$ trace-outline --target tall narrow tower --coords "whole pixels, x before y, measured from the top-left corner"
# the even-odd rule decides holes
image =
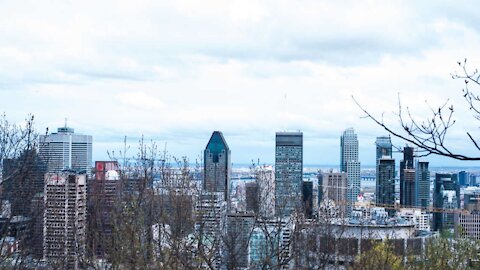
[[[340,158],[341,162],[340,166],[341,172],[346,172],[347,174],[348,187],[347,198],[348,200],[347,215],[350,215],[353,205],[357,200],[357,198],[360,192],[360,175],[359,148],[359,143],[356,135],[353,128],[347,128],[343,133],[341,137],[340,144]]]
[[[295,209],[300,209],[302,205],[303,162],[303,132],[276,132],[276,139],[275,162],[275,209],[277,215],[287,216],[294,212]]]
[[[82,257],[85,253],[86,229],[86,175],[67,172],[59,173],[47,173],[45,176],[45,191],[44,232],[44,260],[65,269],[80,269],[79,263]]]
[[[400,169],[399,167],[400,175],[400,204],[403,206],[411,207],[415,206],[416,202],[416,185],[414,165],[414,147],[404,147],[403,154],[404,158],[400,163]],[[412,179],[412,173],[414,176]]]
[[[214,131],[204,151],[204,166],[203,185],[203,189],[210,192],[223,192],[225,201],[229,202],[229,192],[231,169],[231,153],[221,131]]]

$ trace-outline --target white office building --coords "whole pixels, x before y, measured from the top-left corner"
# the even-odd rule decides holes
[[[86,135],[75,134],[74,129],[66,126],[64,127],[58,128],[58,132],[40,136],[39,151],[40,156],[48,165],[48,170],[52,172],[56,172],[68,169],[79,171],[84,171],[90,174],[92,163],[92,136]]]

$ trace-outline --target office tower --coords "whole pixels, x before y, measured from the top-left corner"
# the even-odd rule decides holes
[[[406,207],[414,207],[416,204],[416,170],[414,169],[403,169],[402,178],[403,176],[403,183],[401,184],[403,187],[403,194],[400,194],[401,198],[403,198],[403,203],[402,205]]]
[[[433,231],[439,231],[453,229],[454,214],[451,210],[460,208],[460,187],[459,189],[457,174],[444,174],[436,173],[435,178],[433,196],[433,207],[439,209],[450,209],[449,211],[441,212],[435,212],[433,215]]]
[[[204,151],[204,164],[203,187],[204,191],[215,192],[220,192],[224,193],[224,200],[228,202],[229,200],[229,193],[231,170],[231,153],[221,131],[214,131]]]
[[[359,145],[358,140],[353,128],[347,128],[343,133],[341,137],[340,147],[341,152],[340,156],[341,164],[341,172],[347,172],[348,187],[347,198],[348,200],[347,215],[350,216],[353,204],[357,201],[357,198],[360,192],[360,167],[358,145]]]
[[[246,211],[250,213],[258,213],[259,209],[260,201],[259,187],[257,182],[255,181],[256,182],[251,182],[245,183],[245,195],[246,207]]]
[[[416,173],[415,179],[416,187],[415,186],[416,192],[415,199],[416,203],[415,204],[416,207],[430,207],[430,179],[429,162],[421,161],[417,161],[415,173]]]
[[[465,189],[464,198],[464,209],[468,212],[466,213],[464,212],[460,213],[459,222],[460,228],[461,228],[460,232],[462,236],[480,240],[480,188],[474,188],[470,187]]]
[[[380,136],[382,137],[377,137],[375,142],[376,146],[376,159],[377,161],[382,158],[385,157],[392,158],[392,145],[390,136]]]
[[[395,160],[391,158],[385,157],[378,160],[377,170],[376,189],[376,203],[385,205],[389,207],[393,207],[395,203]],[[391,216],[394,212],[392,209],[388,209],[388,212]]]
[[[330,209],[332,208],[330,202],[333,202],[338,211],[337,214],[343,217],[346,215],[346,208],[348,197],[347,198],[348,182],[347,173],[341,173],[328,172],[324,173],[320,173],[319,176],[318,190],[319,194],[319,204],[327,207],[321,207]]]
[[[466,188],[464,192],[464,209],[468,211],[469,212],[480,212],[480,188],[475,188],[469,187],[471,188]]]
[[[87,243],[92,254],[101,258],[105,258],[107,246],[113,247],[112,239],[114,226],[113,215],[117,200],[120,194],[122,182],[120,181],[119,172],[118,161],[95,161],[94,179],[87,179],[87,202],[88,228]]]
[[[58,172],[67,169],[90,174],[92,163],[92,136],[75,134],[74,129],[66,126],[64,127],[58,128],[58,132],[40,136],[39,151],[40,156],[48,165],[48,170],[52,172]]]
[[[470,186],[477,186],[477,176],[473,174],[470,175],[470,181],[469,179],[470,183]]]
[[[409,178],[410,182],[406,182],[405,170],[410,170],[414,169],[414,147],[404,147],[403,152],[403,159],[400,163],[400,169],[399,167],[400,175],[400,205],[410,207],[415,204],[415,192],[416,194],[415,185],[415,179],[410,179]],[[410,191],[405,191],[407,187]],[[413,183],[413,187],[407,185],[412,185]]]
[[[470,185],[470,173],[465,171],[460,171],[458,175],[459,181],[459,185],[465,187]]]
[[[275,214],[275,192],[271,192],[275,190],[275,173],[272,166],[268,166],[264,165],[256,168],[255,175],[256,181],[258,185],[259,199],[259,213],[261,217],[265,218],[269,218]]]
[[[24,216],[33,218],[31,208],[32,200],[37,193],[42,193],[44,188],[44,175],[47,169],[45,164],[39,157],[35,149],[26,150],[16,158],[12,159],[6,159],[3,161],[2,200],[8,200],[11,206],[11,216]]]
[[[301,208],[302,200],[303,162],[303,133],[299,132],[276,132],[276,139],[275,162],[275,204],[276,214],[282,216],[288,216],[297,209]]]
[[[79,263],[82,257],[85,253],[86,227],[86,175],[67,172],[60,173],[47,173],[45,176],[45,201],[44,224],[44,259],[49,263],[56,265],[61,265],[61,268],[68,269],[80,269]]]
[[[201,236],[210,237],[214,237],[219,235],[222,231],[222,225],[225,219],[227,210],[227,204],[224,199],[224,192],[210,192],[201,192],[196,199],[195,206],[195,210],[196,215],[195,222],[195,228]]]
[[[311,181],[303,181],[302,188],[302,192],[303,206],[305,217],[310,219],[313,218],[313,193],[313,182]]]
[[[226,269],[247,269],[248,265],[248,250],[250,237],[254,228],[255,221],[255,217],[253,214],[241,213],[231,213],[227,215],[226,222],[226,235],[224,239],[224,260]]]

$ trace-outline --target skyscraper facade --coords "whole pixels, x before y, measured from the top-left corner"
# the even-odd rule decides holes
[[[385,157],[392,158],[392,145],[390,136],[381,136],[376,138],[376,143],[375,141],[376,147],[376,159],[377,161],[382,158]]]
[[[448,174],[436,173],[435,178],[433,196],[433,207],[441,209],[460,209],[460,187],[458,183],[458,178],[457,174]],[[454,225],[454,213],[447,212],[437,212],[433,213],[433,231],[439,231],[453,229]]]
[[[224,193],[224,200],[228,202],[229,198],[229,191],[231,172],[231,152],[221,131],[214,131],[204,151],[204,163],[203,186],[203,190],[210,192],[220,192]]]
[[[73,128],[65,127],[58,128],[58,132],[40,136],[39,151],[40,157],[47,163],[49,171],[56,172],[68,169],[78,171],[83,171],[90,174],[92,163],[92,136],[75,134]]]
[[[405,170],[409,170],[408,172],[411,174],[414,167],[414,147],[404,147],[403,152],[403,159],[400,163],[400,169],[399,167],[400,175],[400,203],[402,206],[406,206],[410,207],[415,205],[415,178],[409,178],[407,183],[406,175],[405,174]]]
[[[358,140],[353,128],[347,128],[343,133],[341,137],[340,144],[340,162],[341,160],[340,168],[341,172],[347,172],[348,189],[347,196],[348,202],[347,213],[349,216],[353,205],[357,200],[357,198],[360,192],[360,169]]]
[[[333,201],[339,213],[336,213],[340,216],[345,216],[346,212],[347,199],[348,183],[347,173],[343,172],[339,173],[330,172],[320,173],[319,178],[318,188],[319,192],[319,203],[327,206],[323,208],[331,208],[328,206],[332,205],[329,202]]]
[[[299,132],[276,132],[276,139],[275,164],[275,209],[277,215],[288,216],[296,209],[301,208],[302,202],[303,163],[303,133]]]
[[[45,176],[45,193],[44,230],[44,259],[48,262],[58,265],[65,269],[80,269],[79,263],[82,257],[85,253],[86,229],[86,174],[80,174],[65,172],[59,173],[47,173]]]
[[[416,162],[416,178],[415,182],[416,186],[416,193],[415,198],[417,207],[430,207],[430,179],[429,162],[421,161]]]
[[[385,157],[378,160],[377,170],[376,189],[376,204],[384,204],[392,207],[395,203],[395,159]],[[389,215],[393,214],[393,211],[389,210]]]

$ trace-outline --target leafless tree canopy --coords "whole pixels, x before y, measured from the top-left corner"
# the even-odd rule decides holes
[[[399,94],[398,101],[398,108],[396,114],[401,128],[397,129],[390,124],[384,121],[383,116],[379,117],[371,114],[368,109],[364,107],[353,97],[354,101],[364,114],[364,118],[368,118],[372,120],[392,135],[405,141],[418,148],[418,157],[427,156],[432,154],[451,158],[459,160],[480,160],[480,155],[461,153],[452,148],[452,143],[448,141],[449,130],[455,125],[456,121],[453,116],[455,111],[453,104],[448,100],[443,104],[437,107],[432,107],[427,103],[432,114],[423,121],[419,121],[414,118],[409,108],[403,106]],[[461,69],[460,73],[455,73],[451,75],[453,79],[460,79],[464,80],[463,97],[472,113],[472,117],[476,120],[480,120],[480,97],[478,93],[480,85],[480,74],[477,69],[471,71],[467,66],[467,59],[457,63]],[[465,138],[470,141],[476,151],[480,152],[480,143],[471,131],[466,131]]]

